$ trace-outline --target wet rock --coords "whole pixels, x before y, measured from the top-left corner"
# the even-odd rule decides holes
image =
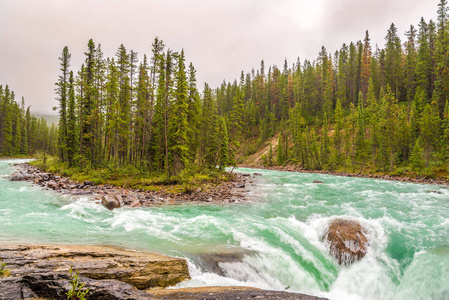
[[[262,176],[262,174],[257,172],[253,173],[253,176]]]
[[[426,193],[442,194],[443,194],[441,191],[429,190],[430,191],[426,191]]]
[[[320,184],[325,182],[319,180],[315,180],[311,183]]]
[[[121,207],[121,203],[119,199],[116,195],[104,195],[103,197],[102,195],[102,200],[101,202],[107,209],[112,210],[115,208],[119,208]]]
[[[230,287],[205,287],[193,288],[171,289],[150,291],[150,294],[156,299],[179,299],[200,300],[209,299],[224,300],[247,299],[265,299],[304,300],[327,300],[323,298],[296,293],[285,292],[281,291],[270,291],[249,287]]]
[[[58,185],[55,181],[51,180],[47,182],[46,185],[47,187],[53,189],[57,189],[58,187]]]
[[[352,220],[336,219],[330,223],[329,227],[325,234],[324,238],[330,250],[330,252],[338,261],[340,265],[348,265],[364,257],[367,250],[368,242],[361,225],[357,222]]]
[[[142,206],[140,202],[140,200],[135,200],[128,206],[132,207],[137,208]]]
[[[65,293],[70,289],[69,271],[71,264],[80,274],[80,281],[85,283],[85,287],[91,289],[88,299],[152,299],[148,294],[141,290],[157,287],[165,287],[173,285],[190,278],[185,260],[147,253],[130,251],[118,248],[102,246],[66,246],[60,245],[56,246],[0,245],[0,259],[7,263],[11,273],[10,277],[0,277],[0,299],[27,299],[43,297],[49,299],[66,299]]]
[[[25,176],[17,174],[17,175],[12,176],[9,180],[12,181],[22,181],[26,180]]]
[[[247,252],[243,251],[231,251],[229,252],[221,252],[217,253],[213,252],[209,253],[203,253],[197,256],[197,260],[202,267],[206,270],[210,272],[215,273],[221,276],[225,276],[226,275],[224,271],[221,266],[222,263],[229,263],[242,262],[244,257]]]
[[[72,193],[71,194],[75,196],[91,195],[93,193],[90,191],[76,191]]]
[[[234,185],[236,186],[234,187],[239,188],[245,188],[245,183],[239,183]]]
[[[27,285],[22,282],[22,278],[12,277],[5,278],[0,278],[0,295],[1,299],[8,300],[25,299],[29,299],[38,298],[37,294],[32,291]]]
[[[96,280],[81,276],[78,279],[85,284],[86,288],[88,287],[89,291],[87,295],[87,299],[153,299],[150,295],[126,283],[116,280]],[[21,281],[23,286],[32,288],[33,293],[39,297],[43,297],[46,299],[66,299],[66,292],[72,288],[69,283],[70,277],[66,274],[34,274],[29,276],[24,276]],[[15,298],[19,300],[23,298]]]

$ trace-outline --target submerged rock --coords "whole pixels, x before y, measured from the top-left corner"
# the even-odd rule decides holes
[[[150,288],[171,286],[190,278],[186,261],[182,259],[147,253],[130,251],[112,247],[98,246],[16,246],[0,245],[0,259],[7,263],[12,275],[8,277],[0,277],[0,299],[26,299],[42,297],[50,299],[66,299],[65,294],[70,288],[69,270],[71,266],[80,273],[80,281],[85,283],[85,287],[90,289],[88,299],[153,299],[144,290]]]
[[[262,176],[262,174],[257,172],[253,173],[253,176]]]
[[[222,269],[223,263],[238,263],[243,261],[245,255],[249,253],[249,252],[241,250],[236,251],[214,252],[202,253],[197,256],[197,259],[202,268],[209,272],[215,273],[221,276],[226,276],[225,272],[226,271]]]
[[[361,225],[357,222],[352,220],[337,219],[332,221],[328,229],[325,234],[324,238],[329,247],[330,252],[338,261],[340,265],[348,265],[364,257],[367,250],[368,242]]]
[[[320,184],[325,182],[319,180],[314,180],[312,183]]]
[[[115,195],[103,195],[102,198],[101,202],[107,209],[112,210],[115,208],[119,208],[121,207],[121,203],[117,196]]]

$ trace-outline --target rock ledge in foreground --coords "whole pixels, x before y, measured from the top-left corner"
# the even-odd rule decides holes
[[[200,300],[209,299],[224,300],[247,299],[274,299],[307,300],[328,300],[325,298],[321,298],[297,293],[293,293],[278,291],[261,290],[259,289],[248,287],[201,287],[199,288],[195,288],[173,289],[150,292],[155,299],[179,299]]]
[[[86,287],[90,288],[89,296],[93,299],[151,299],[150,295],[141,290],[150,288],[171,286],[190,278],[186,261],[182,259],[141,252],[127,251],[119,248],[104,246],[22,245],[0,245],[0,259],[7,263],[7,267],[11,270],[11,276],[4,278],[0,278],[0,299],[18,299],[40,297],[55,299],[66,299],[65,293],[70,289],[69,275],[68,271],[71,265],[80,273],[80,280],[86,283]]]

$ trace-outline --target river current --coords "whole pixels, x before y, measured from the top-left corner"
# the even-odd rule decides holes
[[[130,249],[150,251],[187,259],[192,280],[181,283],[177,287],[242,285],[274,290],[284,290],[326,297],[330,299],[449,299],[449,188],[444,186],[424,185],[391,181],[263,170],[256,170],[264,176],[254,178],[248,196],[253,201],[228,205],[208,204],[189,204],[136,209],[122,208],[110,211],[84,197],[65,196],[42,188],[27,182],[11,182],[7,179],[15,170],[14,164],[25,160],[0,160],[0,243],[115,245]],[[322,239],[328,224],[338,216],[358,221],[366,229],[369,246],[366,257],[349,266],[340,266],[329,253]],[[253,173],[253,169],[238,169],[238,172]],[[213,265],[217,257],[223,261]],[[323,184],[311,183],[319,179]]]

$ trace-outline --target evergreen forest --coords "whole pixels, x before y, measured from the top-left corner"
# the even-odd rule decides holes
[[[33,118],[23,104],[17,105],[8,87],[0,89],[0,151],[2,155],[28,154],[40,150],[55,153],[69,167],[118,170],[127,166],[146,174],[155,173],[170,177],[185,173],[221,169],[244,162],[250,156],[269,148],[260,158],[265,166],[292,165],[308,170],[330,170],[361,173],[374,172],[405,174],[426,174],[430,176],[447,176],[449,163],[449,25],[447,0],[441,0],[438,5],[436,21],[421,19],[417,26],[411,25],[402,39],[393,23],[387,30],[383,47],[371,45],[368,30],[362,40],[343,45],[332,54],[323,46],[316,59],[289,63],[285,60],[282,68],[265,65],[263,59],[258,68],[240,74],[239,78],[213,89],[206,83],[201,89],[197,86],[195,66],[186,63],[184,50],[176,51],[166,47],[162,39],[154,38],[149,56],[141,55],[120,45],[114,57],[105,58],[100,45],[89,40],[80,70],[71,70],[69,49],[65,46],[60,57],[60,76],[56,83],[59,119],[58,128],[48,128],[44,121]]]
[[[0,156],[9,157],[25,157],[30,156],[38,152],[43,152],[56,155],[57,151],[57,141],[58,129],[54,124],[48,126],[47,121],[43,118],[38,119],[30,113],[30,107],[26,107],[24,98],[22,97],[20,105],[15,101],[15,93],[9,89],[8,84],[4,87],[0,84]]]

